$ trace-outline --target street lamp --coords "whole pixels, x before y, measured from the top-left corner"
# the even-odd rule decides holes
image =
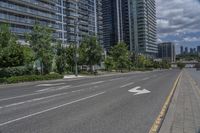
[[[76,0],[76,17],[75,21],[76,29],[76,37],[75,52],[75,60],[74,58],[75,66],[75,76],[78,76],[78,54],[77,49],[79,45],[79,32],[78,34],[79,30],[79,18],[78,11],[79,9],[78,4],[79,0]]]

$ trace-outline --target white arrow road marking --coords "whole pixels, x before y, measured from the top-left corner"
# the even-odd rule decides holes
[[[137,93],[133,95],[138,95],[150,93],[151,91],[145,89],[141,90],[137,90],[141,88],[139,85],[138,87],[136,87],[127,91],[130,91],[128,92]]]

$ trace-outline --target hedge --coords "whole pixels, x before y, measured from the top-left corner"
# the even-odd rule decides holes
[[[0,68],[0,78],[9,77],[16,76],[31,75],[34,73],[33,68],[23,67],[25,66],[22,66],[18,67],[12,67],[4,68]]]
[[[14,76],[7,78],[0,78],[0,83],[5,83],[9,84],[14,83],[26,82],[31,81],[35,81],[50,80],[59,79],[63,79],[63,75],[55,74],[51,74],[47,75],[35,75],[19,76]]]

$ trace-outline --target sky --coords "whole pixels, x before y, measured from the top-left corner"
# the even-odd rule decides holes
[[[195,47],[200,44],[200,0],[156,0],[157,8],[157,16],[158,40],[156,41],[161,42],[170,41],[175,43],[176,44],[177,52],[181,51],[179,50],[181,45],[191,47]]]

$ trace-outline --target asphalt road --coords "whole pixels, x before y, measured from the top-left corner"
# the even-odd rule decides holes
[[[51,81],[43,83],[35,83],[20,85],[9,86],[0,88],[0,133],[148,133],[154,121],[159,113],[166,98],[169,94],[175,80],[180,72],[179,70],[168,70],[166,71],[158,71],[143,73],[133,73],[99,77],[56,81]]]

